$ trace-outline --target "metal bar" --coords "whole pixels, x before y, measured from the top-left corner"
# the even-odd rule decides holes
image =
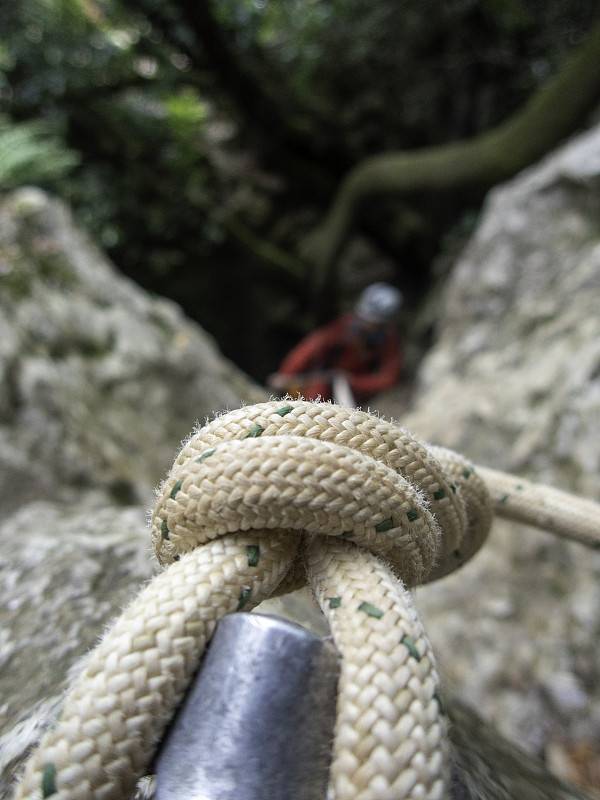
[[[294,623],[269,615],[238,613],[223,618],[218,625],[203,663],[169,731],[156,761],[156,800],[265,800],[323,800],[326,796],[335,718],[338,671],[338,655],[331,641],[324,639]]]

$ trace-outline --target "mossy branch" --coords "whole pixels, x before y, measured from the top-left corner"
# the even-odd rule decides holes
[[[414,191],[446,191],[467,186],[477,186],[485,190],[498,182],[507,179],[540,158],[576,128],[582,117],[600,97],[600,22],[588,34],[584,43],[567,62],[564,67],[526,102],[524,106],[497,127],[469,140],[413,151],[390,152],[367,158],[355,166],[342,181],[324,221],[306,240],[301,253],[303,258],[315,264],[315,279],[319,289],[325,285],[359,206],[369,197],[384,194],[402,194]]]
[[[234,217],[230,216],[222,219],[221,223],[227,231],[259,259],[269,265],[284,271],[294,278],[302,278],[305,274],[305,265],[298,258],[259,236],[242,222]]]

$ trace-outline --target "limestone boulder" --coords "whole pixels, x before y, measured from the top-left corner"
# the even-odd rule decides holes
[[[265,393],[222,357],[209,335],[185,318],[177,305],[149,294],[117,273],[101,251],[78,229],[67,207],[38,190],[26,187],[0,201],[0,503],[4,509],[14,509],[23,502],[43,497],[55,499],[83,489],[101,488],[119,502],[147,502],[148,493],[169,467],[177,446],[195,424],[219,409],[264,398]]]
[[[476,231],[444,286],[439,287],[437,341],[420,367],[416,395],[401,422],[420,438],[455,449],[477,462],[600,501],[600,127],[595,127],[489,195]],[[447,680],[508,737],[548,763],[556,772],[592,787],[600,786],[600,554],[525,527],[496,522],[487,546],[459,573],[417,591],[417,599]]]
[[[85,654],[154,571],[146,522],[147,509],[153,504],[154,489],[171,465],[182,440],[198,422],[224,408],[263,399],[267,394],[220,354],[210,336],[185,317],[177,305],[151,295],[120,275],[93,242],[79,230],[66,206],[37,189],[27,188],[0,199],[0,530],[0,797],[10,795],[14,773],[43,730],[52,724],[73,671],[81,668]]]
[[[446,284],[438,288],[438,340],[421,365],[418,376],[419,388],[406,421],[416,432],[502,469],[523,471],[598,497],[600,465],[600,318],[600,128],[596,127],[541,163],[490,193],[475,233]]]

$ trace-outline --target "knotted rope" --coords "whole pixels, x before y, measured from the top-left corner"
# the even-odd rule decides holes
[[[93,652],[86,668],[66,698],[61,718],[31,758],[17,792],[17,798],[53,797],[57,800],[115,800],[131,796],[192,677],[219,618],[237,610],[249,610],[271,595],[310,584],[326,617],[342,659],[330,791],[335,799],[443,798],[447,781],[446,724],[432,650],[406,588],[444,575],[464,563],[483,544],[491,523],[492,503],[487,486],[470,463],[448,450],[424,447],[406,431],[369,414],[329,404],[283,400],[254,405],[221,416],[197,431],[183,447],[160,493],[151,524],[153,545],[160,564],[168,568],[140,593]],[[529,487],[515,483],[493,490],[496,507],[511,515],[511,492],[528,497]],[[600,540],[597,521],[582,537],[597,544]]]

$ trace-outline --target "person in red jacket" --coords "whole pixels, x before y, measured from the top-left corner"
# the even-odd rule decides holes
[[[374,395],[395,385],[400,378],[403,364],[398,334],[389,319],[402,305],[402,293],[391,285],[380,282],[368,286],[362,293],[354,310],[317,329],[300,342],[284,359],[279,370],[268,382],[273,388],[309,399],[333,400],[350,404],[347,399],[336,396],[344,385],[350,389],[355,404],[359,405]]]

